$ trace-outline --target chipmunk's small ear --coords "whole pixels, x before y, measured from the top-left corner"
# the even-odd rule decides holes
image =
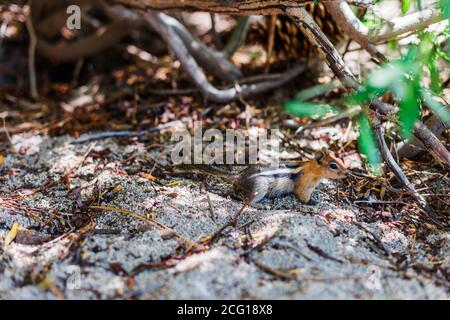
[[[325,156],[325,153],[323,151],[322,149],[322,151],[318,151],[315,155],[315,158],[318,164],[321,164],[322,161]]]

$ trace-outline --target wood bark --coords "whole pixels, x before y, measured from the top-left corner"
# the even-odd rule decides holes
[[[263,15],[284,14],[287,8],[297,8],[302,7],[308,3],[312,3],[312,0],[108,0],[109,3],[116,4],[120,4],[134,9],[153,10],[170,12],[189,11],[205,11],[215,13],[243,15]]]

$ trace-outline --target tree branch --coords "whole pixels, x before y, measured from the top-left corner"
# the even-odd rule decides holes
[[[445,124],[436,116],[429,118],[424,125],[422,122],[416,122],[414,129],[414,137],[412,141],[408,143],[404,142],[400,143],[399,146],[398,153],[399,157],[403,157],[412,158],[425,149],[447,170],[450,171],[450,154],[443,144],[436,136],[441,134],[445,130],[449,128],[449,126]]]
[[[37,86],[36,70],[35,65],[35,59],[37,43],[37,36],[34,27],[33,22],[33,18],[30,10],[28,16],[26,19],[26,26],[28,30],[30,41],[28,51],[28,63],[29,79],[32,99],[39,100],[39,94]],[[29,0],[29,5],[30,9],[33,4],[33,0]]]
[[[92,55],[102,51],[120,40],[129,34],[130,28],[130,24],[128,20],[114,21],[108,26],[99,28],[95,33],[86,37],[70,43],[66,42],[62,42],[58,44],[53,44],[41,38],[38,39],[37,44],[37,49],[39,53],[48,59],[53,62],[66,62],[77,61],[78,59]]]
[[[325,2],[326,7],[338,25],[343,31],[346,34],[353,40],[355,41],[373,57],[377,59],[381,62],[387,61],[386,57],[376,48],[375,44],[368,39],[369,29],[363,24],[361,22],[350,7],[344,0],[339,1]]]
[[[249,29],[251,20],[249,16],[239,17],[237,25],[223,51],[223,53],[226,57],[230,58],[236,51],[244,42],[247,36]]]
[[[201,11],[226,14],[247,15],[262,15],[283,14],[285,8],[298,8],[314,1],[310,0],[225,0],[152,0],[109,0],[110,3],[119,4],[136,9],[172,12],[189,11]]]
[[[428,8],[418,12],[416,12],[396,19],[385,25],[388,26],[375,35],[370,35],[368,32],[367,35],[372,42],[377,43],[382,43],[394,39],[399,36],[407,33],[423,29],[433,24],[445,20],[439,9],[433,8]]]
[[[220,53],[210,48],[193,37],[183,24],[176,19],[165,14],[160,14],[161,20],[167,25],[173,28],[174,30],[181,39],[190,53],[195,59],[206,71],[219,79],[230,82],[233,82],[242,77],[242,73]]]
[[[162,22],[161,13],[151,12],[142,14],[147,25],[160,34],[160,35],[179,60],[184,69],[189,75],[193,81],[201,91],[205,98],[215,102],[222,103],[228,102],[239,98],[267,91],[283,85],[297,76],[305,70],[305,65],[300,65],[292,69],[279,79],[274,81],[268,81],[256,84],[248,85],[243,85],[239,88],[233,88],[220,90],[215,87],[209,82],[193,57],[189,53],[183,42],[173,29]]]
[[[320,53],[334,73],[344,85],[348,89],[352,91],[359,90],[361,86],[352,73],[346,67],[342,59],[337,51],[305,9],[300,8],[298,9],[288,9],[287,12],[295,23],[299,26],[311,43],[317,46]],[[427,212],[431,219],[436,222],[436,220],[431,209],[422,197],[415,192],[414,188],[404,175],[400,168],[391,155],[384,152],[383,157],[390,168],[409,191],[413,193],[414,198],[421,208]],[[371,103],[371,107],[383,113],[386,111],[391,113],[395,108],[376,99]],[[380,148],[384,148],[382,144],[385,143],[383,134],[378,131],[378,137]],[[381,130],[381,126],[376,127],[377,130]],[[424,144],[428,142],[423,140]]]
[[[415,189],[411,182],[410,182],[397,163],[389,150],[389,149],[384,138],[384,130],[381,125],[381,122],[378,117],[378,113],[377,115],[376,112],[372,118],[372,122],[381,155],[384,160],[390,169],[410,193],[415,200],[418,204],[428,215],[431,220],[438,225],[443,226],[441,222],[437,218],[434,212],[425,200]]]

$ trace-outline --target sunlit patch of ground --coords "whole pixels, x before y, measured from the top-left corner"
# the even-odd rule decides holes
[[[21,230],[15,240],[0,249],[0,298],[48,298],[176,298],[227,299],[250,298],[266,299],[383,298],[449,298],[450,241],[448,233],[434,231],[425,239],[417,239],[388,221],[380,219],[369,223],[362,219],[364,212],[345,201],[337,201],[335,183],[323,183],[315,195],[318,205],[301,205],[293,196],[269,201],[269,210],[247,209],[239,216],[236,227],[228,227],[213,241],[207,241],[242,208],[243,203],[214,190],[205,191],[199,180],[175,177],[154,180],[139,173],[152,171],[144,159],[162,157],[164,152],[148,153],[143,145],[138,143],[124,147],[109,139],[79,146],[70,145],[70,137],[53,138],[17,136],[15,140],[20,151],[6,156],[1,172],[0,203],[0,239],[4,240],[14,223],[19,223]],[[97,200],[92,205],[106,209],[92,211],[92,221],[81,215],[88,210],[77,204],[93,197]],[[210,185],[223,189],[219,182],[209,181]],[[189,250],[189,243],[198,245]]]

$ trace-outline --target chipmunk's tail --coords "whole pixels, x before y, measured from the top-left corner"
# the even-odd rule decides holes
[[[211,165],[199,164],[183,164],[179,165],[175,165],[171,167],[172,171],[175,172],[185,172],[194,173],[205,174],[222,177],[223,178],[228,181],[234,183],[236,179],[235,178],[233,173],[220,169]]]

